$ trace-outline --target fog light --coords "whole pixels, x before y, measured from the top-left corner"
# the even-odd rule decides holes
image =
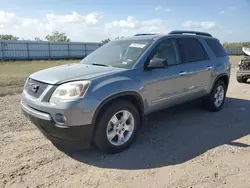
[[[59,113],[55,114],[55,115],[54,119],[56,123],[60,124],[64,124],[66,121],[66,117],[62,114]]]

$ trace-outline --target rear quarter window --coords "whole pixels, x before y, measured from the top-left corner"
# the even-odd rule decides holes
[[[203,60],[207,59],[207,55],[202,45],[198,39],[194,38],[179,38],[178,40],[178,44],[180,51],[182,63],[194,62]]]
[[[206,39],[205,41],[207,44],[211,49],[216,57],[222,57],[227,56],[227,54],[222,46],[218,40],[212,39]]]

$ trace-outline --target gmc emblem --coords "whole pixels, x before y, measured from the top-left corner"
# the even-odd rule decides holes
[[[37,93],[37,92],[39,88],[39,86],[33,83],[28,83],[28,89],[33,92],[36,93]]]

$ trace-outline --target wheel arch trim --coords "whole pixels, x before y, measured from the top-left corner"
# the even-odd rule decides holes
[[[100,103],[96,109],[94,115],[93,114],[92,124],[95,126],[97,119],[98,116],[102,108],[103,107],[107,104],[112,101],[120,98],[121,97],[125,97],[132,96],[136,98],[137,100],[138,98],[139,110],[138,108],[141,117],[145,116],[144,115],[144,105],[143,100],[139,93],[138,93],[134,91],[126,91],[128,92],[124,92],[112,95],[107,98]]]
[[[219,74],[214,81],[212,86],[210,90],[210,92],[211,92],[217,82],[221,77],[226,76],[228,79],[228,85],[229,83],[229,75],[225,73],[221,73],[223,74]],[[228,86],[229,85],[225,86],[228,87]]]

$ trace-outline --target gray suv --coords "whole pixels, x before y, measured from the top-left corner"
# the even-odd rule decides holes
[[[79,144],[84,148],[94,144],[103,151],[109,153],[116,153],[127,149],[134,139],[138,130],[143,123],[147,114],[201,97],[205,107],[211,111],[219,111],[223,106],[229,82],[231,68],[229,58],[218,40],[214,38],[208,33],[192,31],[172,31],[168,35],[146,34],[139,34],[132,37],[116,40],[104,45],[86,57],[79,63],[54,67],[34,73],[27,79],[22,95],[21,106],[25,115],[29,118],[52,143],[70,144]]]

